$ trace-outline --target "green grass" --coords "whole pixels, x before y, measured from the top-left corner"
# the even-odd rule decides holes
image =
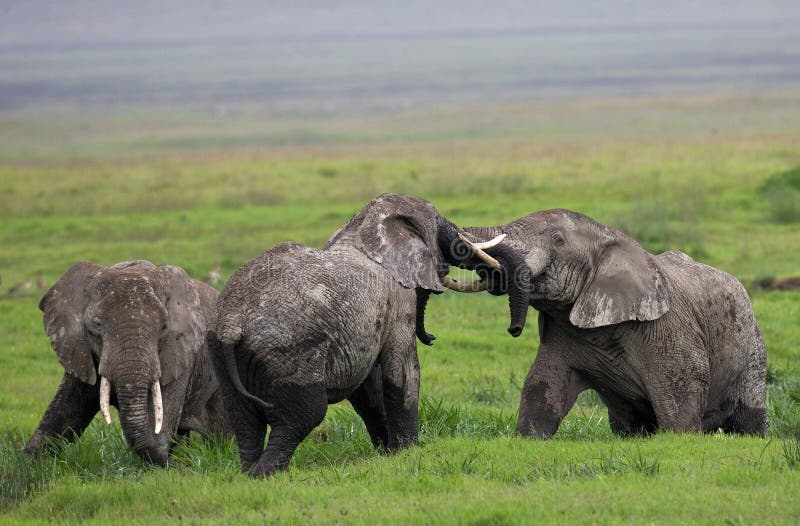
[[[288,472],[262,482],[240,476],[235,445],[219,438],[208,441],[194,434],[176,446],[173,466],[162,470],[143,465],[126,447],[117,424],[107,429],[98,418],[76,444],[53,443],[55,454],[31,460],[20,453],[55,390],[62,372],[43,332],[37,302],[43,291],[0,299],[0,369],[5,372],[0,390],[0,522],[162,523],[166,522],[425,523],[630,523],[785,524],[800,521],[797,499],[800,457],[800,292],[751,291],[754,308],[767,344],[769,364],[768,407],[771,430],[769,439],[712,434],[702,436],[661,433],[649,438],[624,440],[610,434],[606,412],[594,393],[584,393],[551,442],[525,440],[513,435],[520,387],[535,356],[537,338],[534,312],[521,339],[507,336],[507,300],[488,296],[445,294],[431,299],[427,327],[439,337],[432,348],[419,346],[421,368],[420,445],[392,456],[374,452],[362,423],[346,403],[331,407],[325,421],[300,447]],[[407,143],[297,147],[256,150],[240,145],[198,153],[192,145],[163,152],[134,153],[126,146],[102,151],[80,150],[80,155],[10,156],[0,167],[0,272],[3,290],[38,272],[51,284],[78,258],[108,264],[137,257],[177,264],[199,277],[218,262],[226,278],[243,262],[278,242],[292,240],[318,247],[367,200],[384,191],[414,193],[431,200],[441,212],[462,226],[503,223],[537,209],[567,206],[625,230],[652,250],[681,249],[748,282],[764,276],[782,277],[800,274],[800,229],[777,216],[767,187],[790,179],[800,162],[796,128],[790,132],[680,136],[653,130],[639,138],[591,131],[542,134],[543,140],[527,140],[524,132],[501,139],[477,138]],[[634,101],[625,111],[631,121],[654,110]],[[694,101],[700,113],[709,107]]]

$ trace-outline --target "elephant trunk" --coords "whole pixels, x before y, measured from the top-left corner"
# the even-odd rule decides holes
[[[426,331],[425,326],[425,312],[431,291],[423,288],[416,288],[416,319],[415,328],[417,338],[424,344],[430,346],[436,338],[436,336]]]
[[[492,294],[508,294],[511,321],[508,330],[512,336],[517,337],[522,333],[526,322],[531,284],[531,275],[523,255],[505,243],[500,243],[490,247],[484,251],[492,258],[479,257],[463,242],[451,242],[453,256],[457,257],[456,264],[461,267],[476,270]],[[497,239],[502,233],[499,228],[476,227],[465,229],[471,237],[484,240]],[[491,258],[500,264],[500,269],[491,267]],[[442,236],[440,236],[440,250],[442,247]]]
[[[100,408],[106,422],[110,423],[109,401],[112,389],[116,394],[118,412],[123,433],[128,443],[140,457],[154,464],[162,466],[166,465],[168,456],[166,440],[159,436],[163,422],[163,402],[159,380],[161,375],[157,349],[157,334],[137,325],[132,327],[121,327],[115,336],[104,341],[104,347],[98,371],[101,377],[100,394]]]
[[[120,421],[124,436],[129,444],[140,457],[156,465],[166,466],[168,457],[168,450],[164,443],[156,439],[150,415],[150,394],[152,383],[137,376],[138,377],[120,377],[115,381]],[[154,398],[157,393],[153,393]]]
[[[506,277],[511,322],[508,331],[514,338],[520,336],[525,326],[530,299],[531,281],[531,275],[525,260],[521,254],[507,246],[498,246],[492,252],[502,264]]]

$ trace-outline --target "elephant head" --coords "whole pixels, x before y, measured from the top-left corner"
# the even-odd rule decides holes
[[[383,194],[366,205],[327,242],[326,249],[338,246],[352,246],[383,267],[403,287],[417,289],[416,333],[422,342],[429,345],[435,337],[424,330],[424,310],[430,293],[441,293],[446,287],[461,292],[474,292],[486,289],[486,282],[459,283],[448,276],[450,266],[472,269],[489,269],[498,276],[517,276],[511,287],[512,291],[521,290],[526,294],[529,289],[523,259],[497,245],[506,237],[500,234],[487,241],[480,241],[442,216],[429,201],[416,197],[398,194]],[[528,304],[527,296],[511,292],[512,325],[521,333]],[[485,252],[496,246],[494,258]]]
[[[530,276],[530,302],[539,310],[569,310],[569,323],[580,328],[592,328],[610,325],[632,320],[654,320],[665,314],[669,308],[668,295],[665,282],[652,256],[637,243],[626,235],[575,212],[558,209],[534,213],[501,227],[479,228],[466,228],[474,236],[492,236],[504,233],[508,235],[503,244],[509,252],[522,256]],[[480,270],[487,281],[487,287],[494,293],[505,293],[507,287],[497,272]]]
[[[161,389],[180,379],[185,382],[191,373],[197,351],[205,341],[199,297],[188,275],[180,268],[168,266],[156,266],[146,261],[133,261],[107,267],[81,261],[72,266],[44,296],[39,305],[44,314],[44,326],[60,362],[68,374],[99,389],[100,409],[106,421],[110,423],[109,405],[115,399],[126,440],[141,457],[161,466],[167,463],[167,439],[175,431],[177,414],[174,407],[167,407],[167,421]]]

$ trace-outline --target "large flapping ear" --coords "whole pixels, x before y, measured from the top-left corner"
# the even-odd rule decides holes
[[[336,236],[355,230],[353,244],[371,259],[384,267],[398,283],[407,288],[421,288],[434,291],[443,291],[437,272],[440,256],[437,241],[437,232],[440,216],[431,203],[417,197],[394,194],[384,194],[367,204]]]
[[[662,275],[657,267],[653,256],[631,239],[620,236],[605,247],[596,264],[594,276],[581,293],[571,310],[570,320],[573,325],[582,328],[591,328],[611,325],[632,320],[645,321],[658,319],[669,310],[668,292]]]
[[[96,373],[85,331],[84,320],[84,312],[86,307],[88,282],[105,267],[81,260],[74,264],[48,291],[40,301],[39,308],[43,313],[44,327],[59,361],[66,372],[89,384],[94,385],[97,379]]]
[[[205,345],[206,331],[203,308],[192,279],[181,268],[162,264],[159,268],[164,280],[163,284],[165,296],[164,305],[167,313],[166,328],[159,343],[159,359],[161,371],[161,385],[167,385],[193,367],[195,359],[201,347]]]

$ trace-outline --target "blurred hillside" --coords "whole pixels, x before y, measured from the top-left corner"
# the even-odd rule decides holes
[[[572,100],[695,93],[784,91],[800,85],[800,3],[787,1],[634,3],[590,1],[564,5],[539,2],[350,2],[334,7],[327,2],[231,2],[222,7],[210,2],[83,2],[29,2],[4,5],[0,14],[0,112],[10,113],[101,108],[105,111],[147,107],[178,108],[224,117],[243,112],[270,117],[320,117],[370,113],[394,113],[420,109],[564,99]]]

